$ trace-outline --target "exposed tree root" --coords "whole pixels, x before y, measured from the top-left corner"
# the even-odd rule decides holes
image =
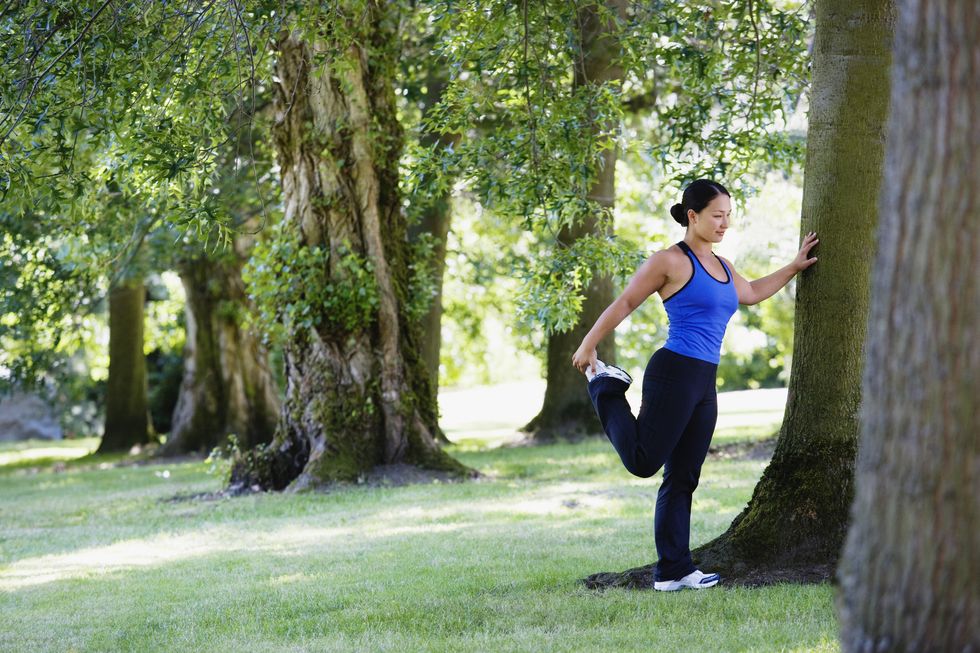
[[[739,571],[720,572],[714,567],[707,570],[713,573],[720,573],[722,578],[718,587],[760,587],[782,583],[803,584],[820,584],[834,581],[834,566],[827,564],[812,564],[793,567],[760,567],[756,568],[745,566]],[[599,572],[581,580],[590,589],[604,590],[615,587],[640,590],[652,590],[654,579],[654,564],[618,572]]]
[[[787,557],[772,560],[748,561],[734,554],[725,535],[691,552],[695,565],[707,573],[718,573],[721,577],[720,586],[760,587],[780,583],[813,584],[833,582],[836,560],[810,560]],[[599,572],[581,580],[589,589],[606,589],[612,587],[620,587],[630,589],[653,589],[655,563],[618,572]]]

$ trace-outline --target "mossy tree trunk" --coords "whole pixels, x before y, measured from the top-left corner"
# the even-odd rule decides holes
[[[228,434],[235,434],[240,446],[248,448],[271,441],[276,427],[279,409],[279,392],[268,362],[268,354],[255,333],[241,326],[241,314],[247,303],[241,272],[245,251],[214,257],[203,254],[186,258],[178,265],[186,297],[186,337],[184,371],[179,397],[174,412],[171,432],[161,452],[165,455],[192,452],[206,452],[226,442]]]
[[[830,579],[843,543],[853,491],[853,471],[856,452],[872,257],[876,247],[877,196],[882,177],[892,28],[894,21],[892,0],[819,0],[815,7],[816,20],[801,226],[801,234],[816,231],[821,244],[810,253],[821,260],[797,276],[793,362],[786,409],[775,451],[748,504],[721,536],[693,551],[694,562],[703,570],[721,573],[726,582],[756,584],[788,580],[817,581]],[[590,586],[648,586],[652,581],[653,564],[619,573],[596,574],[585,581]]]
[[[980,14],[974,0],[899,1],[885,174],[889,182],[880,192],[880,227],[869,324],[862,421],[851,523],[838,570],[842,649],[854,652],[980,651],[980,478],[980,349],[976,336],[980,315],[980,280],[976,268],[980,250]]]
[[[289,279],[303,290],[300,299],[310,316],[294,323],[284,347],[286,389],[274,442],[244,455],[233,465],[231,485],[258,485],[266,488],[300,490],[340,480],[353,480],[381,464],[406,463],[463,474],[469,470],[442,451],[434,436],[438,428],[436,408],[421,350],[420,326],[407,319],[409,261],[407,254],[406,221],[401,211],[397,174],[403,134],[396,117],[392,78],[395,71],[397,4],[370,2],[340,2],[337,11],[317,19],[332,24],[298,24],[280,36],[277,47],[274,143],[281,172],[286,227],[300,256],[327,257],[317,276]],[[357,270],[369,272],[369,286],[354,287]]]
[[[144,316],[145,288],[142,278],[131,277],[116,284],[109,292],[109,369],[106,389],[104,433],[98,449],[99,453],[129,450],[132,446],[148,444],[153,436],[149,417],[146,361],[143,349],[144,341]]]
[[[592,433],[601,433],[602,428],[585,387],[585,378],[571,364],[572,356],[599,316],[615,298],[612,279],[608,276],[594,275],[585,293],[585,300],[577,323],[567,331],[550,335],[547,342],[546,389],[541,411],[522,429],[535,440],[546,441],[561,436],[575,436]],[[578,26],[581,31],[582,55],[574,69],[574,85],[594,87],[612,82],[619,83],[623,75],[622,67],[614,59],[619,52],[611,20],[604,20],[595,4],[590,2],[579,10]],[[615,171],[617,152],[614,145],[604,150],[596,165],[595,180],[587,197],[611,214],[615,199]],[[569,228],[560,230],[558,240],[567,246],[585,235],[600,234],[611,228],[611,216],[602,221],[599,215],[593,215]],[[614,334],[610,333],[597,348],[599,359],[612,364],[616,362]],[[626,0],[608,0],[601,4],[625,22],[627,4]],[[592,130],[595,135],[615,130],[615,125],[595,123]]]

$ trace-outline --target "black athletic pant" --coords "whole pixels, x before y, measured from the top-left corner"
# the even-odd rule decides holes
[[[603,376],[595,378],[589,383],[588,390],[605,432],[628,471],[641,478],[652,477],[662,466],[665,472],[656,503],[654,530],[658,558],[655,580],[676,580],[694,571],[689,545],[692,495],[698,484],[702,464],[706,456],[717,418],[717,400],[715,386],[717,365],[661,348],[650,359],[643,377],[641,409],[635,418],[624,395],[628,385],[622,380]]]

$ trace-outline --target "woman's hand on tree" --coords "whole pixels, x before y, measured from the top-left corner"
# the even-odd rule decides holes
[[[584,349],[584,342],[573,355],[571,364],[584,374],[588,368],[595,369],[597,358],[596,348]]]
[[[819,241],[814,232],[810,232],[804,239],[801,248],[793,262],[794,269],[798,272],[806,269],[818,261],[817,257],[808,258],[809,252]]]

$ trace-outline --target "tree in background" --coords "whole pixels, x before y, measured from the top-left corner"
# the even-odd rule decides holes
[[[261,83],[256,90],[258,98],[249,115],[232,114],[229,121],[250,121],[250,128],[236,130],[239,137],[222,152],[218,167],[219,181],[214,188],[221,204],[234,217],[235,233],[229,245],[210,251],[195,240],[185,238],[175,257],[186,299],[185,310],[186,335],[183,375],[169,435],[159,453],[163,455],[191,452],[210,452],[213,448],[229,444],[228,437],[234,434],[236,447],[250,448],[270,442],[275,432],[280,406],[280,391],[270,364],[267,342],[257,324],[247,318],[252,308],[242,270],[251,255],[262,225],[281,218],[278,208],[278,178],[273,172],[273,152],[267,143],[271,102],[267,85]]]
[[[183,376],[169,436],[160,453],[164,455],[191,452],[207,452],[225,443],[229,435],[235,435],[240,446],[251,447],[271,441],[275,429],[279,407],[279,391],[269,364],[269,355],[258,334],[241,319],[248,301],[240,270],[251,246],[245,237],[237,235],[233,251],[213,256],[200,251],[197,257],[184,257],[178,265],[186,299],[186,338]]]
[[[980,14],[971,0],[899,0],[894,44],[885,179],[878,197],[879,217],[861,411],[861,432],[850,526],[838,569],[838,603],[843,651],[980,651],[980,595],[975,575],[980,566],[980,402],[980,352],[975,335],[980,316],[980,279],[975,268],[980,251],[980,143]]]
[[[143,348],[145,288],[142,276],[130,274],[109,288],[109,369],[105,400],[106,411],[104,432],[98,448],[99,453],[128,450],[132,447],[150,443],[154,438],[152,426],[149,419],[147,373]]]
[[[284,220],[261,254],[252,278],[270,318],[282,326],[287,385],[276,436],[272,444],[244,453],[232,468],[232,485],[298,490],[338,480],[354,480],[381,464],[407,463],[462,474],[467,469],[439,449],[437,412],[420,346],[421,302],[412,290],[411,262],[398,182],[403,130],[396,117],[393,80],[400,51],[394,34],[401,8],[390,3],[352,2],[324,15],[313,9],[288,15],[277,45],[274,145],[281,171]]]
[[[411,182],[413,154],[411,150],[405,158],[409,173],[402,176],[403,193],[407,200],[406,213],[409,237],[413,248],[413,264],[421,269],[416,273],[418,278],[428,277],[431,281],[430,299],[422,323],[422,356],[429,374],[431,391],[437,402],[440,379],[440,354],[442,337],[443,291],[448,236],[452,220],[452,189],[455,179],[450,172],[438,179]],[[425,11],[413,11],[404,22],[406,28],[402,43],[401,72],[395,81],[405,99],[399,106],[401,121],[405,128],[409,151],[414,146],[421,149],[452,150],[458,146],[461,134],[457,132],[438,132],[428,128],[429,113],[441,101],[447,85],[449,72],[444,62],[431,54],[439,36],[428,23]],[[448,441],[441,428],[435,436],[442,442]]]
[[[801,233],[816,231],[822,243],[814,253],[822,262],[800,274],[797,284],[793,363],[786,411],[775,451],[747,506],[723,535],[693,551],[696,565],[722,574],[730,582],[768,582],[774,579],[828,579],[837,560],[847,525],[847,512],[853,493],[853,466],[855,458],[871,267],[868,253],[875,250],[876,198],[881,181],[893,13],[892,0],[873,0],[857,3],[824,0],[817,3],[807,153],[805,169]],[[652,577],[652,565],[619,573],[595,575],[585,580],[590,585],[648,585]]]
[[[547,381],[542,410],[522,429],[538,440],[549,440],[561,435],[574,435],[602,431],[588,394],[582,391],[582,377],[569,363],[579,343],[598,317],[614,299],[612,277],[608,274],[594,273],[584,291],[585,298],[573,328],[548,335],[545,375]],[[626,19],[627,3],[623,0],[615,0],[599,4],[579,3],[574,24],[581,53],[573,62],[573,95],[581,94],[587,97],[605,93],[620,94],[623,75],[618,35]],[[587,100],[585,116],[587,138],[601,143],[601,149],[594,162],[593,181],[584,200],[597,209],[573,223],[563,225],[555,239],[560,246],[573,247],[576,241],[587,235],[600,238],[610,237],[613,231],[612,214],[616,196],[615,175],[617,148],[618,116],[598,115]],[[602,359],[612,365],[616,362],[615,338],[611,334],[600,346]]]

